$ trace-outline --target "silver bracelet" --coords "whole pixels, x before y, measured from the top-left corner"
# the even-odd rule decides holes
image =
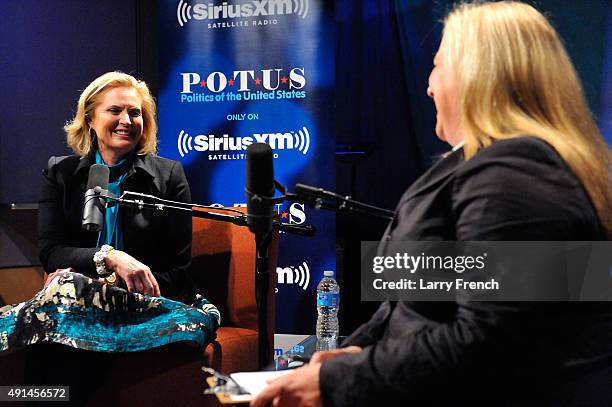
[[[95,264],[97,274],[103,277],[109,275],[112,271],[107,270],[105,261],[110,251],[114,249],[112,246],[106,244],[101,247],[99,251],[96,252],[93,257],[93,260]]]

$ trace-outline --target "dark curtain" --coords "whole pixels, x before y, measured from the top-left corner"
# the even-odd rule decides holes
[[[345,156],[339,156],[337,188],[353,194],[355,198],[392,209],[402,193],[429,164],[429,156],[441,149],[433,131],[435,116],[433,105],[425,93],[437,39],[435,35],[423,43],[421,36],[432,24],[428,5],[418,6],[416,19],[429,19],[420,22],[421,28],[417,26],[418,32],[408,33],[410,41],[406,41],[400,36],[415,28],[402,20],[402,16],[412,14],[412,8],[406,5],[412,2],[391,2],[387,0],[378,0],[363,2],[340,0],[336,2],[336,66],[337,140],[340,150],[356,150],[365,153],[354,157],[357,163],[353,166]],[[355,182],[351,183],[351,171],[355,171]]]
[[[431,163],[432,157],[449,148],[438,140],[435,135],[435,111],[433,103],[426,95],[427,82],[434,53],[438,46],[439,32],[431,2],[378,0],[359,2],[348,0],[337,0],[336,5],[336,78],[337,171],[337,188],[340,193],[350,195],[355,199],[392,210],[404,191]],[[379,240],[388,221],[368,219],[351,215],[339,215],[337,223],[338,251],[338,275],[343,292],[340,313],[341,333],[346,335],[368,318],[378,304],[360,302],[360,241]]]

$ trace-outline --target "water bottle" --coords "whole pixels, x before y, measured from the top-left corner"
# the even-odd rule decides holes
[[[337,349],[337,341],[339,332],[338,313],[340,300],[339,289],[339,285],[333,277],[334,271],[324,271],[324,277],[317,286],[317,307],[318,315],[316,327],[316,334],[317,338],[316,351],[322,351]]]

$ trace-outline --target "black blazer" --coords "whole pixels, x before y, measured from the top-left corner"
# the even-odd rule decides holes
[[[562,405],[579,393],[592,395],[593,389],[578,390],[569,384],[593,374],[600,374],[596,380],[607,380],[608,390],[612,394],[612,368],[605,372],[612,364],[612,303],[508,303],[458,302],[385,302],[367,323],[358,328],[342,345],[361,345],[365,350],[361,354],[339,357],[323,364],[320,373],[320,386],[325,406],[365,406],[389,400],[420,405]],[[531,136],[496,142],[465,162],[461,148],[442,159],[408,189],[397,206],[396,213],[379,246],[379,253],[384,254],[388,240],[444,240],[473,241],[514,240],[606,240],[595,210],[581,184],[557,153],[546,143]],[[594,397],[602,401],[607,396],[595,393]]]
[[[87,232],[81,229],[81,221],[85,190],[90,166],[96,162],[92,154],[85,157],[70,156],[60,160],[51,159],[49,168],[43,172],[39,205],[39,238],[40,258],[45,271],[52,272],[59,268],[73,267],[80,273],[96,278],[93,256],[96,250],[98,232]],[[149,267],[157,280],[162,295],[168,298],[184,300],[193,295],[193,284],[187,274],[191,261],[192,224],[189,216],[173,213],[162,213],[130,207],[120,207],[125,251]],[[171,200],[183,202],[191,202],[190,190],[182,167],[179,162],[148,154],[137,156],[122,185],[123,190],[144,193]]]

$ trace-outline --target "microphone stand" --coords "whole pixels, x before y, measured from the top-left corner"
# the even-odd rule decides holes
[[[258,312],[258,358],[260,371],[271,362],[270,346],[268,334],[268,287],[270,281],[268,263],[269,259],[268,254],[268,248],[272,238],[272,233],[255,234],[256,250],[255,286],[256,296],[256,301]]]
[[[247,190],[247,196],[251,195],[250,199],[258,201],[264,201],[271,205],[282,202],[286,200],[304,202],[318,209],[322,208],[334,210],[340,212],[354,212],[389,220],[393,219],[394,212],[356,201],[329,191],[301,184],[296,184],[296,193],[289,193],[284,186],[277,181],[273,181],[276,189],[282,193],[281,197],[272,197],[253,194]],[[256,294],[258,311],[259,349],[259,359],[260,369],[265,367],[270,358],[267,330],[268,323],[266,310],[268,306],[267,295],[267,288],[269,284],[268,259],[268,246],[271,240],[271,233],[255,233],[257,254],[256,269]]]
[[[326,209],[341,213],[354,213],[371,217],[388,220],[393,220],[394,212],[389,210],[353,200],[348,196],[343,196],[333,192],[325,190],[321,188],[298,183],[295,186],[295,193],[286,193],[287,199],[304,203],[316,209]]]
[[[125,191],[119,198],[100,187],[96,187],[92,199],[96,196],[106,198],[106,206],[120,205],[137,207],[141,210],[146,209],[162,212],[167,211],[186,213],[193,217],[203,218],[225,222],[229,222],[242,227],[248,226],[248,214],[234,215],[197,210],[193,208],[214,209],[221,209],[208,206],[164,200],[154,196],[135,192]],[[260,369],[266,366],[271,362],[270,343],[268,336],[268,301],[267,294],[270,280],[268,266],[268,248],[272,238],[272,232],[262,234],[255,234],[256,253],[255,285],[258,314],[258,352]],[[308,237],[314,236],[316,231],[314,227],[288,224],[283,224],[277,221],[273,221],[273,230],[285,232]],[[283,196],[276,198],[253,195],[259,199],[271,202],[283,202],[286,198],[286,192],[281,184],[274,182],[277,187],[282,187]],[[145,202],[144,198],[168,203],[155,203]],[[126,199],[125,196],[134,196],[141,199]]]
[[[247,214],[233,215],[215,212],[209,212],[201,210],[195,210],[195,208],[218,210],[224,209],[214,207],[190,203],[186,203],[171,201],[171,204],[154,203],[146,202],[142,199],[126,199],[125,196],[133,196],[163,201],[163,199],[150,195],[129,191],[125,191],[119,198],[106,190],[96,187],[94,191],[96,195],[107,200],[107,206],[120,205],[137,207],[141,210],[145,209],[154,210],[160,212],[167,211],[187,213],[192,217],[204,218],[219,221],[232,223],[238,226],[247,227]],[[312,226],[308,225],[302,226],[303,225],[283,224],[274,220],[273,226],[274,230],[304,236],[311,237],[315,235],[316,229]]]
[[[270,281],[268,266],[268,248],[272,239],[272,235],[271,231],[255,233],[254,231],[256,246],[256,268],[255,272],[256,276],[255,286],[256,290],[256,300],[258,312],[258,357],[259,367],[262,371],[271,361],[270,346],[268,334],[268,288]],[[274,186],[276,190],[280,191],[282,195],[278,197],[270,196],[266,196],[255,194],[245,188],[246,193],[249,201],[265,202],[271,206],[276,203],[282,202],[286,200],[288,195],[285,187],[274,179]]]

